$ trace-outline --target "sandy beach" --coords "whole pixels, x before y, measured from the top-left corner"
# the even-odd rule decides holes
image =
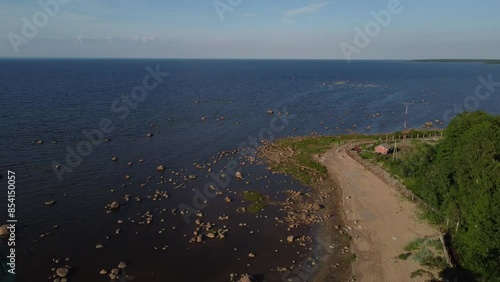
[[[346,145],[338,147],[334,147],[321,156],[320,162],[326,166],[331,177],[337,182],[342,192],[342,209],[346,225],[352,227],[350,233],[352,237],[351,252],[356,254],[357,260],[353,262],[352,267],[353,274],[357,281],[393,281],[397,282],[406,281],[425,281],[425,277],[410,278],[411,273],[421,268],[417,263],[410,259],[406,260],[397,259],[398,255],[404,253],[404,247],[411,241],[420,237],[435,237],[438,233],[437,229],[418,219],[415,204],[403,198],[389,186],[345,153]]]

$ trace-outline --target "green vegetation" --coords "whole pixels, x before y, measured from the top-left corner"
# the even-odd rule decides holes
[[[350,257],[350,261],[353,262],[357,260],[358,259],[356,254],[354,253],[352,253]]]
[[[252,213],[257,213],[261,211],[267,206],[269,202],[269,198],[267,195],[263,195],[259,193],[252,191],[245,191],[244,194],[244,198],[247,202],[248,201],[252,203],[248,206],[247,210]]]
[[[499,271],[493,272],[497,269],[500,253],[500,117],[491,116],[483,112],[461,113],[452,121],[444,132],[444,138],[438,142],[422,141],[415,141],[404,143],[398,143],[398,160],[390,156],[381,156],[371,153],[373,147],[363,146],[362,157],[383,163],[394,176],[402,180],[406,187],[431,207],[424,210],[424,217],[434,223],[439,225],[451,235],[451,245],[460,268],[457,272],[446,270],[442,272],[442,276],[453,275],[465,269],[474,276],[466,281],[486,279],[490,275],[500,278]],[[386,134],[378,135],[350,135],[300,138],[287,138],[276,141],[274,150],[280,155],[285,154],[283,158],[270,158],[270,165],[273,170],[287,174],[307,185],[314,185],[318,179],[327,177],[327,170],[315,159],[334,145],[356,140],[362,140],[378,142],[385,140]],[[437,243],[421,242],[410,247],[406,254],[400,254],[401,259],[412,257],[417,259],[424,267],[439,268],[445,265],[442,257],[433,255],[421,248],[439,251]],[[408,135],[427,134],[436,132],[412,130]],[[428,271],[422,270],[414,275],[422,275]],[[398,136],[400,132],[392,134]]]
[[[424,270],[425,269],[419,269],[411,273],[410,278],[413,278],[411,279],[418,277],[420,277],[426,274],[430,274],[429,272]]]
[[[270,165],[273,170],[289,175],[299,180],[306,185],[313,185],[318,179],[327,177],[327,169],[317,161],[315,157],[325,152],[334,145],[342,144],[350,140],[364,139],[369,140],[377,140],[383,136],[381,135],[343,135],[341,136],[323,136],[303,138],[288,138],[277,140],[275,144],[278,146],[280,152],[290,152],[292,153],[291,157],[284,162],[275,162],[271,161]]]
[[[402,179],[406,187],[432,207],[432,210],[425,210],[425,217],[445,228],[452,236],[452,246],[457,255],[458,261],[462,267],[474,273],[476,279],[487,277],[497,266],[500,256],[500,117],[489,115],[483,112],[461,113],[452,121],[446,130],[444,139],[434,145],[422,142],[416,143],[413,149],[397,154],[401,157],[397,161],[390,157],[377,157],[393,174]],[[433,265],[440,265],[441,261],[432,260],[423,252],[419,258],[424,264]],[[415,246],[409,246],[408,251]]]
[[[407,260],[408,258],[409,257],[410,257],[412,253],[405,253],[401,254],[397,257],[402,260]]]
[[[422,238],[418,238],[408,243],[404,250],[408,252],[412,252],[419,249],[425,241],[426,240]]]
[[[406,253],[401,254],[397,257],[402,260],[406,260],[411,257],[412,259],[423,267],[423,269],[419,269],[411,273],[410,277],[413,278],[421,276],[428,276],[432,278],[431,281],[439,281],[436,280],[432,270],[443,270],[447,268],[447,264],[442,254],[442,248],[440,240],[434,240],[427,238],[417,238],[406,245],[405,249]]]

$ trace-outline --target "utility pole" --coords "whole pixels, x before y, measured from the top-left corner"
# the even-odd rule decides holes
[[[407,126],[408,110],[409,106],[414,104],[415,103],[404,102],[406,103],[402,103],[405,107],[406,108],[405,113],[404,129],[406,132]]]

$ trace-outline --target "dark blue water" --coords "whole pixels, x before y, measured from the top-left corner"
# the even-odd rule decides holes
[[[402,129],[404,118],[403,102],[412,102],[408,120],[411,127],[420,128],[423,122],[448,119],[461,109],[454,104],[500,114],[500,88],[484,100],[472,98],[482,77],[500,81],[500,65],[468,63],[414,63],[398,61],[364,61],[348,63],[341,61],[182,60],[48,60],[0,60],[0,153],[2,182],[5,187],[7,169],[16,172],[19,268],[19,281],[39,281],[51,275],[52,259],[69,257],[75,270],[71,281],[108,281],[97,273],[103,268],[112,268],[122,259],[130,263],[130,272],[153,281],[170,278],[174,281],[191,281],[203,277],[213,281],[226,281],[232,272],[262,274],[272,280],[278,274],[270,268],[293,265],[290,255],[297,251],[281,244],[282,252],[275,254],[280,238],[276,238],[276,232],[287,232],[271,219],[255,219],[255,215],[240,215],[227,239],[199,247],[187,243],[194,229],[192,224],[185,224],[181,215],[174,216],[170,211],[181,203],[192,203],[193,188],[201,189],[210,179],[205,167],[202,173],[192,165],[209,160],[219,152],[249,145],[249,138],[276,138],[290,135],[327,134],[346,134],[350,132],[388,132]],[[228,188],[241,203],[239,192],[250,188],[275,196],[277,191],[300,186],[286,177],[272,175],[259,165],[243,167],[252,183],[248,185],[233,181]],[[113,129],[102,137],[112,140],[98,144],[73,169],[67,162],[68,148],[76,150],[79,142],[87,140],[83,132],[99,129],[103,118],[112,123]],[[149,66],[170,74],[140,101],[114,102],[128,96],[134,87],[142,85]],[[174,189],[175,185],[161,183],[160,176],[180,178],[171,171],[182,171],[183,175],[196,174],[199,178],[187,182],[185,189]],[[204,211],[213,216],[234,213],[237,205],[229,206],[215,198]],[[156,218],[151,229],[137,223],[147,210],[166,220],[164,226]],[[160,187],[168,190],[170,197],[159,204],[146,197]],[[104,205],[116,200],[125,203],[118,213],[107,214]],[[245,221],[254,223],[255,234],[239,228],[237,224]],[[54,162],[71,169],[58,178],[53,167]],[[2,224],[6,219],[6,192],[0,204]],[[145,198],[141,203],[123,201],[124,194]],[[136,219],[136,223],[119,227],[117,219]],[[249,263],[246,254],[250,251],[261,253],[256,260]],[[160,252],[153,249],[161,243],[170,245],[168,251]],[[159,163],[169,168],[163,175],[155,171]],[[216,164],[218,172],[228,162],[226,158]],[[106,249],[95,250],[95,243],[105,242]],[[145,188],[139,188],[149,176],[154,176]],[[48,200],[57,200],[54,206],[43,205]],[[114,230],[123,228],[123,234],[115,237]],[[43,140],[42,145],[34,144],[34,140]],[[113,156],[118,156],[118,162],[110,161]],[[265,113],[269,109],[275,110],[273,115]],[[124,175],[132,175],[131,180],[125,180]],[[170,231],[159,234],[162,227]],[[50,236],[39,238],[48,231]],[[242,251],[234,252],[235,245]]]

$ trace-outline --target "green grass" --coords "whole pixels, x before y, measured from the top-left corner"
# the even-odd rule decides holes
[[[316,161],[313,157],[324,153],[333,146],[356,140],[371,141],[384,141],[387,136],[401,136],[401,131],[388,134],[376,134],[370,135],[354,134],[331,136],[319,136],[296,138],[284,138],[275,141],[275,145],[282,149],[284,153],[288,153],[289,148],[293,149],[294,154],[290,159],[285,162],[279,163],[270,163],[271,168],[275,171],[289,175],[297,179],[306,185],[310,185],[314,184],[314,179],[321,177],[325,178],[327,175],[327,171],[325,167]],[[363,148],[367,150],[362,153],[362,157],[367,159],[378,158],[372,152],[372,146],[363,145]],[[412,130],[409,134],[418,135],[440,133],[443,131],[435,130]]]
[[[314,184],[314,180],[321,177],[326,179],[327,175],[327,169],[316,160],[314,158],[315,155],[321,155],[335,145],[343,144],[347,141],[359,139],[368,140],[376,140],[382,137],[380,135],[342,135],[338,136],[319,136],[303,138],[286,138],[275,141],[275,144],[282,148],[285,153],[288,148],[292,148],[294,153],[292,158],[283,163],[271,163],[271,168],[276,171],[289,175],[297,179],[306,185],[310,185]]]
[[[373,159],[374,157],[374,153],[371,151],[362,151],[360,154],[360,156],[364,159]]]
[[[432,257],[428,257],[420,264],[422,265],[432,269],[436,269],[441,270],[447,268],[448,266],[444,258],[440,256],[430,256]]]
[[[425,265],[425,263],[432,259],[434,255],[433,255],[432,251],[426,248],[423,248],[414,253],[414,254],[412,257],[416,262],[422,265]]]
[[[253,202],[262,201],[266,198],[266,196],[257,192],[251,191],[245,191],[244,194],[244,198],[245,200]]]
[[[408,258],[409,257],[413,254],[411,253],[405,253],[401,254],[397,257],[402,260],[407,260]]]
[[[429,273],[423,269],[419,269],[415,271],[414,271],[410,274],[410,278],[414,278],[424,276],[422,275]]]
[[[447,268],[448,266],[445,260],[442,256],[435,254],[440,254],[443,248],[440,240],[427,238],[417,238],[406,245],[404,249],[407,253],[400,254],[398,257],[399,259],[406,260],[410,257],[416,262],[426,269],[433,269],[442,270]],[[422,275],[429,272],[424,270],[424,268],[412,273],[412,278]]]
[[[354,253],[352,253],[350,257],[350,261],[353,262],[357,260],[357,255]]]
[[[421,238],[417,238],[406,245],[404,249],[407,252],[412,252],[418,250],[423,244],[425,240],[426,239]]]
[[[252,213],[258,213],[263,210],[266,206],[267,205],[261,202],[255,202],[248,206],[247,210]]]
[[[252,213],[257,213],[263,210],[269,203],[269,197],[266,195],[261,194],[253,191],[245,191],[244,194],[244,199],[247,201],[251,202],[251,203],[247,208],[248,211]]]

